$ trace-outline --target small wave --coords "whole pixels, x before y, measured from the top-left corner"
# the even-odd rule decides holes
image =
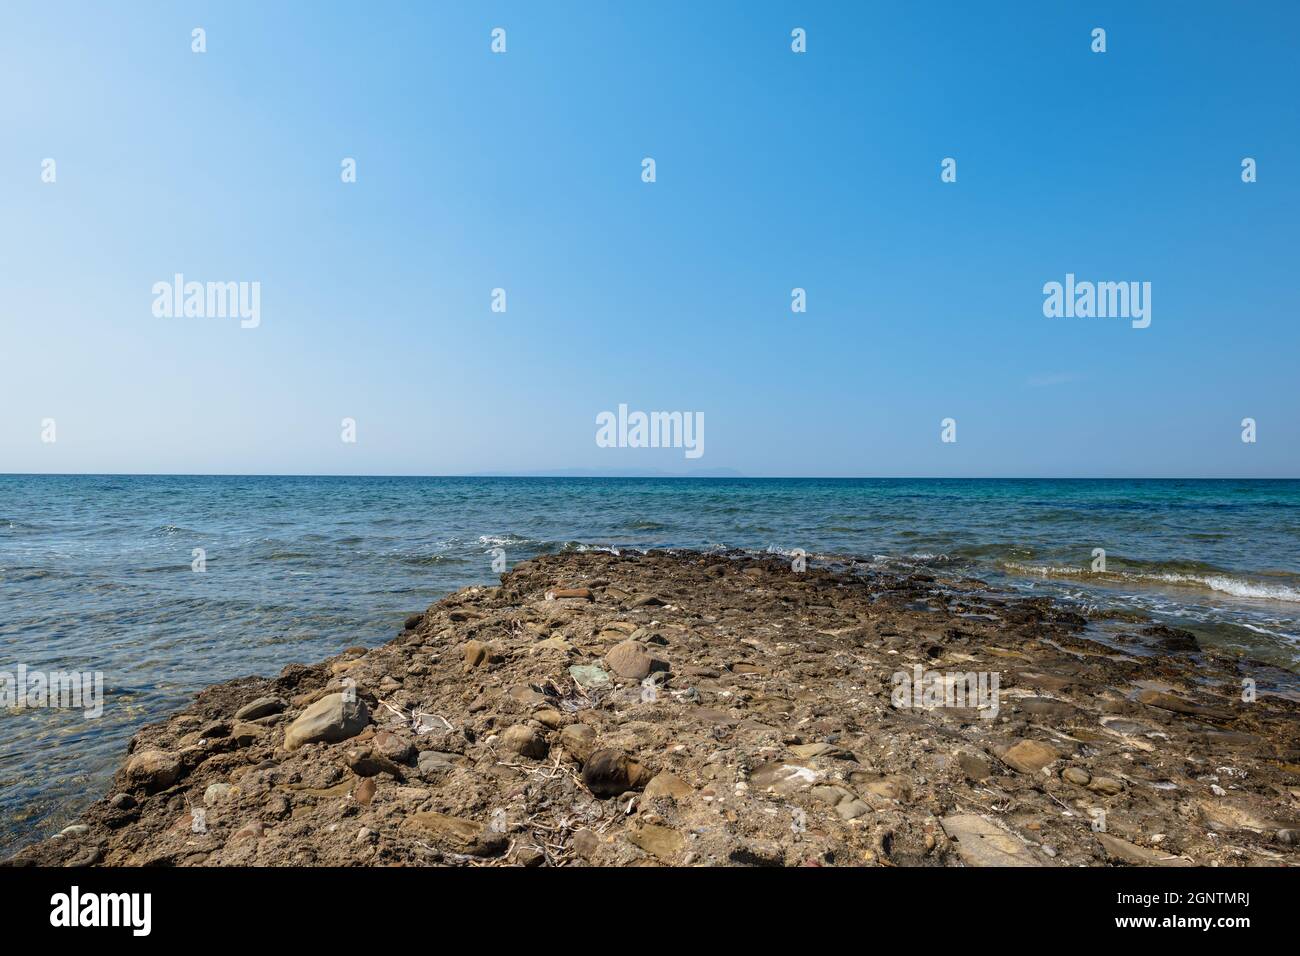
[[[1300,603],[1300,587],[1251,581],[1224,574],[1192,574],[1180,572],[1136,572],[1116,570],[1094,572],[1089,567],[1078,567],[1043,565],[1029,565],[1018,562],[1008,561],[1003,563],[1003,567],[1012,573],[1040,577],[1086,578],[1112,582],[1142,584],[1162,584],[1206,589],[1236,597],[1295,603]]]
[[[181,526],[170,524],[166,524],[154,529],[153,534],[159,536],[170,537],[182,534],[192,536],[203,534],[201,532]]]
[[[480,535],[477,540],[481,545],[490,546],[511,546],[516,547],[525,546],[535,546],[545,544],[545,542],[512,534],[503,535]]]
[[[403,564],[419,567],[426,566],[433,566],[447,564],[460,564],[467,563],[468,559],[451,555],[439,554],[425,555],[410,555],[400,558]]]
[[[561,551],[582,553],[593,552],[601,552],[608,553],[618,556],[624,551],[635,553],[645,553],[644,549],[625,547],[618,547],[611,545],[600,545],[590,544],[574,541],[568,541],[562,546]]]
[[[45,526],[22,521],[15,519],[0,517],[0,531],[40,531],[47,530]]]

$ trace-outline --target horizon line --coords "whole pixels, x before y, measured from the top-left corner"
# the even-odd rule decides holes
[[[352,479],[499,479],[525,480],[546,479],[581,480],[657,480],[762,481],[766,480],[859,481],[1300,481],[1300,476],[1113,475],[1103,476],[1069,475],[1034,476],[1026,475],[754,475],[625,474],[497,473],[488,472],[443,474],[329,473],[313,473],[161,472],[0,472],[0,478],[63,477],[133,478],[138,477],[182,478],[329,478]]]

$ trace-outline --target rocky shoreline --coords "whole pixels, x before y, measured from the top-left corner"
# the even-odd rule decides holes
[[[1300,863],[1300,705],[1268,692],[1268,669],[1197,645],[1190,633],[1135,622],[1099,638],[1098,624],[1046,599],[997,594],[980,582],[817,564],[800,572],[778,557],[654,552],[647,554],[567,553],[524,561],[493,587],[470,587],[437,602],[383,647],[351,648],[317,665],[289,665],[274,679],[246,678],[206,688],[185,711],[138,731],[108,794],[61,834],[21,850],[8,865],[777,865],[1262,866]]]

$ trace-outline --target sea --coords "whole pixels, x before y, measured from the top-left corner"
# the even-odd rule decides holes
[[[251,674],[273,675],[290,662],[311,663],[351,645],[378,645],[396,635],[406,617],[460,587],[496,582],[499,569],[540,554],[597,549],[626,552],[654,549],[734,550],[850,562],[850,567],[923,571],[938,577],[978,577],[994,587],[1026,595],[1050,595],[1079,608],[1129,620],[1148,618],[1192,631],[1205,643],[1265,662],[1289,677],[1300,670],[1300,480],[1020,480],[878,479],[105,476],[0,475],[0,683],[20,673],[81,672],[102,676],[102,714],[70,708],[0,706],[0,857],[62,828],[104,793],[136,728],[176,710],[207,684]]]

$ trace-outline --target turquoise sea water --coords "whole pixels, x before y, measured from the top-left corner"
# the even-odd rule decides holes
[[[0,673],[17,669],[103,671],[106,702],[101,718],[55,709],[0,710],[0,852],[57,829],[103,792],[135,728],[174,709],[204,685],[251,673],[273,674],[288,662],[312,662],[352,644],[378,644],[394,636],[405,616],[458,587],[495,581],[493,548],[502,548],[506,564],[564,549],[729,548],[858,557],[868,563],[978,576],[1005,588],[1054,595],[1085,606],[1139,611],[1293,671],[1300,665],[1300,481],[937,480],[0,476]],[[1092,571],[1096,547],[1106,550],[1106,572]],[[206,572],[193,571],[194,548],[206,552]]]

